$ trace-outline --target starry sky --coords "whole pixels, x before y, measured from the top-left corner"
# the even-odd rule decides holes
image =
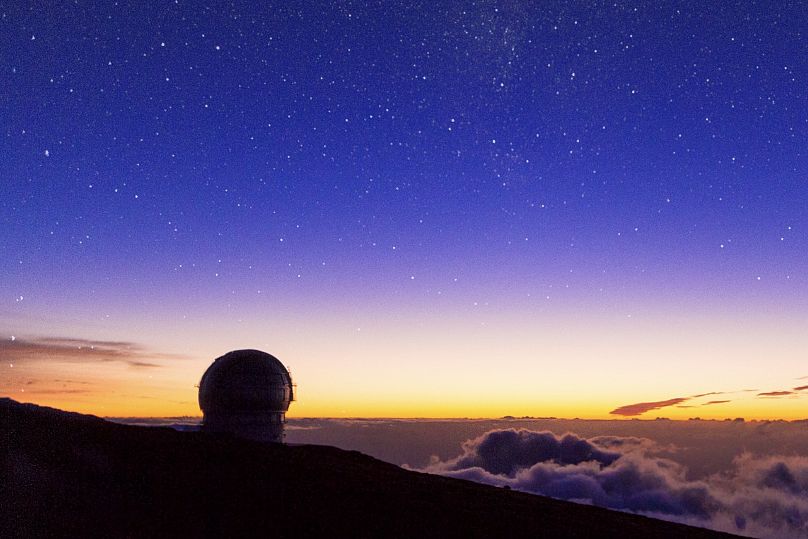
[[[103,415],[198,415],[194,386],[210,360],[232,348],[267,349],[289,365],[300,389],[291,416],[442,416],[544,415],[606,417],[630,405],[673,417],[702,416],[803,417],[808,315],[808,8],[801,2],[455,2],[437,5],[430,2],[92,2],[0,4],[0,337],[0,394]]]

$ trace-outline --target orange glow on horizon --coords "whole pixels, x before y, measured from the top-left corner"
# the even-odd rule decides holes
[[[675,420],[685,420],[696,417],[706,420],[721,420],[741,417],[747,420],[798,420],[807,418],[805,397],[796,396],[788,398],[768,399],[751,398],[730,403],[686,408],[668,407],[650,411],[636,416],[620,416],[609,414],[614,404],[601,401],[579,403],[498,401],[489,403],[456,401],[418,405],[411,400],[354,401],[337,404],[313,399],[292,403],[287,418],[357,418],[494,419],[506,416],[543,418],[613,420],[652,420],[659,417]],[[3,395],[17,400],[69,411],[107,417],[202,417],[197,404],[195,388],[187,391],[148,398],[123,399],[113,394],[90,397],[79,395],[53,396],[29,396],[24,393]]]
[[[149,347],[129,344],[119,335],[104,335],[107,341],[53,340],[20,337],[1,348],[0,395],[72,411],[104,416],[156,417],[199,416],[196,385],[211,360],[229,350],[252,347],[268,351],[290,366],[297,392],[288,417],[323,417],[492,418],[512,416],[607,419],[632,419],[609,414],[619,406],[683,399],[679,404],[646,411],[637,418],[774,419],[800,419],[808,417],[808,391],[794,389],[808,384],[807,373],[800,370],[808,339],[798,319],[706,318],[660,315],[642,320],[593,316],[584,321],[573,316],[545,319],[512,313],[484,326],[463,317],[406,323],[381,317],[363,325],[361,332],[328,314],[316,321],[317,333],[300,330],[305,326],[297,318],[275,326],[264,340],[253,337],[267,333],[265,324],[246,324],[225,329],[200,323],[170,328],[136,327],[131,330],[150,337]],[[758,393],[793,392],[767,399]],[[178,347],[176,343],[193,343],[193,347]]]

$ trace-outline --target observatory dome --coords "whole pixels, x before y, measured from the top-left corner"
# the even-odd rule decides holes
[[[229,432],[242,437],[265,441],[281,442],[283,438],[283,426],[285,422],[285,413],[294,397],[290,373],[279,360],[270,354],[257,350],[236,350],[228,353],[216,359],[203,374],[199,387],[199,404],[204,416],[203,430],[214,432]]]

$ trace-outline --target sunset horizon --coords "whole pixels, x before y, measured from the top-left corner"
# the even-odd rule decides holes
[[[806,420],[803,404],[808,384],[805,377],[770,381],[756,388],[667,382],[668,391],[659,390],[660,384],[642,391],[625,392],[622,396],[596,393],[597,387],[578,382],[579,393],[569,395],[555,389],[537,396],[535,389],[542,384],[508,384],[501,393],[489,389],[484,402],[474,397],[489,386],[493,375],[489,372],[482,380],[466,374],[461,387],[452,387],[448,380],[437,380],[439,373],[433,370],[431,383],[418,383],[419,371],[399,372],[399,384],[392,383],[393,377],[383,384],[367,388],[367,378],[361,378],[354,372],[326,371],[309,373],[304,362],[298,369],[289,356],[276,352],[295,376],[297,395],[289,418],[492,419],[508,416],[570,419],[625,420],[637,419],[706,420]],[[24,372],[32,383],[22,383],[16,391],[5,385],[2,395],[15,400],[108,417],[201,417],[196,395],[202,372],[218,353],[200,359],[177,352],[159,353],[131,342],[49,338],[27,338],[16,335],[0,346],[0,354],[9,369],[27,368]],[[42,376],[52,376],[54,381],[50,386],[38,381]]]

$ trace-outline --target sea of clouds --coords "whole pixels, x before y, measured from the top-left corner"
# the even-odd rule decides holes
[[[462,444],[462,454],[449,460],[433,459],[422,471],[578,502],[755,537],[794,538],[808,536],[808,458],[797,456],[756,456],[744,452],[734,459],[730,468],[700,479],[689,479],[686,467],[672,459],[660,456],[671,452],[672,447],[662,446],[647,438],[609,436],[585,438],[573,433],[558,435],[551,432],[509,428],[492,430]]]

